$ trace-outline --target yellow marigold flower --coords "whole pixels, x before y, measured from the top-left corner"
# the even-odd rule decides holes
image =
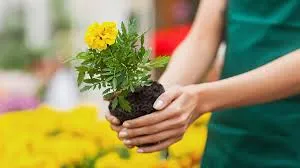
[[[118,33],[117,26],[116,28],[116,23],[112,22],[104,22],[103,24],[95,23],[94,23],[89,26],[85,35],[85,41],[89,48],[103,50],[107,49],[107,46],[115,43]]]
[[[112,22],[105,22],[102,24],[104,28],[104,34],[103,38],[108,45],[110,45],[114,44],[118,34],[118,29],[117,31],[116,23]]]

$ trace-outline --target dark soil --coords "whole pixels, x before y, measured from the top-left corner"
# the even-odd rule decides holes
[[[127,112],[121,109],[120,106],[117,106],[116,109],[112,110],[112,103],[109,104],[109,109],[111,114],[120,120],[121,124],[123,124],[123,122],[137,118],[154,112],[156,111],[153,107],[153,105],[157,98],[165,91],[162,85],[156,82],[154,82],[151,86],[147,86],[139,88],[134,92],[129,94],[126,99],[128,100],[132,108],[132,112]]]

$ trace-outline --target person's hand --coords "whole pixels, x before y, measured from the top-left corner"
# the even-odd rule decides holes
[[[182,139],[187,129],[193,121],[194,121],[204,112],[198,108],[199,100],[199,95],[198,90],[196,86],[189,86],[183,87],[177,86],[169,89],[158,98],[153,107],[158,110],[158,111],[148,115],[132,120],[124,122],[123,127],[124,127],[119,134],[119,137],[122,138],[125,145],[135,146],[139,146],[147,144],[153,144],[155,145],[140,147],[137,152],[143,153],[147,153],[154,152],[162,150],[179,141]]]
[[[118,136],[119,134],[119,132],[123,129],[125,128],[121,125],[120,126],[120,121],[115,117],[110,114],[111,113],[106,113],[105,117],[108,122],[110,122],[111,128],[113,131],[117,132]],[[133,148],[133,146],[129,145],[125,145],[129,148]],[[120,136],[119,139],[123,141],[123,140]]]

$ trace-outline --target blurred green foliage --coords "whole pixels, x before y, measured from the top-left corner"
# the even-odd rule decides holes
[[[20,7],[14,10],[10,10],[4,14],[6,18],[3,29],[0,33],[0,69],[5,70],[25,70],[30,67],[33,63],[37,62],[44,56],[57,56],[57,50],[63,54],[68,54],[69,50],[71,50],[69,37],[68,33],[71,28],[71,22],[68,11],[65,8],[65,0],[52,0],[50,4],[52,24],[51,26],[52,32],[51,37],[54,39],[51,39],[52,43],[50,44],[48,48],[38,49],[29,48],[26,44],[25,33],[24,12],[21,5]]]
[[[41,55],[40,51],[36,51],[29,49],[26,45],[25,41],[23,16],[23,11],[20,9],[15,11],[11,11],[11,13],[7,13],[6,18],[4,29],[0,34],[0,69],[10,70],[13,69],[23,69],[28,67],[34,60],[38,60],[39,59]]]

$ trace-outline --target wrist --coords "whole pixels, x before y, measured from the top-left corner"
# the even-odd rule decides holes
[[[218,101],[219,103],[221,98],[216,98],[218,97],[216,94],[216,87],[215,82],[210,82],[212,83],[207,83],[195,85],[194,87],[194,91],[196,95],[197,99],[197,104],[196,111],[197,111],[202,114],[204,113],[211,112],[212,112],[218,109],[219,105],[218,106]]]

